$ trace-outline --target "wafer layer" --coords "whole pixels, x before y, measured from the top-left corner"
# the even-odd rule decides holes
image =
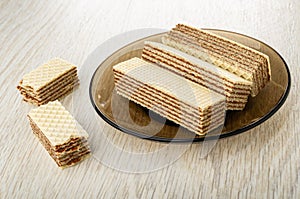
[[[270,65],[268,56],[260,52],[238,43],[210,32],[180,24],[179,24],[169,32],[166,36],[162,38],[162,42],[165,44],[185,52],[191,55],[199,58],[225,69],[249,81],[253,82],[251,91],[251,95],[254,96],[265,86],[270,79]]]
[[[84,159],[90,154],[90,150],[89,146],[87,142],[88,135],[86,132],[70,114],[58,101],[53,101],[55,102],[50,102],[35,109],[31,110],[28,116],[32,129],[34,133],[39,139],[50,155],[55,161],[59,167],[65,167],[73,165],[80,161]]]
[[[118,64],[113,67],[117,92],[123,96],[179,124],[198,134],[204,134],[216,127],[223,124],[225,113],[225,97],[207,89],[195,83],[159,67],[154,64],[149,63],[138,58],[134,58]]]
[[[142,58],[146,60],[157,64],[162,67],[174,72],[177,74],[208,88],[225,96],[226,96],[227,109],[232,110],[242,110],[247,102],[248,96],[250,93],[251,86],[251,82],[248,81],[242,78],[223,69],[203,61],[180,51],[166,45],[154,42],[146,42],[143,51]]]

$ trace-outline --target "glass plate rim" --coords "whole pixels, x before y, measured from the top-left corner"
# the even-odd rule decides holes
[[[141,133],[125,128],[119,125],[112,121],[108,118],[98,109],[96,104],[94,101],[92,94],[92,84],[95,76],[98,70],[102,64],[114,54],[123,48],[145,38],[150,37],[161,34],[166,33],[166,32],[159,33],[151,35],[141,38],[129,43],[115,51],[109,56],[100,63],[94,72],[90,81],[89,86],[89,97],[93,108],[100,117],[107,123],[116,129],[127,134],[135,136],[146,140],[162,142],[174,142],[178,143],[195,142],[202,142],[205,140],[212,140],[221,139],[229,137],[243,133],[251,129],[256,127],[264,122],[273,116],[282,106],[285,102],[289,94],[291,85],[291,76],[290,71],[286,62],[283,58],[279,52],[272,47],[265,43],[257,39],[250,36],[244,34],[226,30],[218,29],[206,28],[202,28],[205,30],[210,30],[219,31],[227,33],[231,33],[250,38],[251,39],[263,44],[275,52],[283,62],[287,73],[288,79],[287,86],[284,93],[281,97],[276,105],[266,114],[258,120],[251,123],[241,128],[231,131],[227,133],[214,136],[204,137],[189,139],[178,139],[166,138],[155,136],[150,137]]]

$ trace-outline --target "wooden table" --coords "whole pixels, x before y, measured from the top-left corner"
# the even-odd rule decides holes
[[[97,198],[247,198],[300,198],[300,135],[299,114],[300,106],[298,93],[300,70],[299,65],[300,38],[299,1],[294,0],[280,1],[265,0],[245,1],[177,1],[173,0],[161,1],[140,1],[126,0],[114,2],[106,0],[96,2],[80,0],[76,1],[16,1],[1,0],[0,5],[0,72],[1,90],[0,111],[1,115],[0,164],[0,198]],[[147,171],[138,173],[121,171],[115,167],[100,162],[93,156],[79,165],[63,170],[58,168],[31,131],[26,115],[34,106],[24,103],[16,88],[23,75],[44,62],[54,57],[61,57],[78,65],[80,72],[84,70],[82,66],[89,54],[98,46],[111,37],[130,30],[149,27],[169,29],[179,22],[201,27],[222,29],[239,32],[253,37],[265,42],[277,50],[287,60],[292,76],[292,85],[290,94],[284,106],[272,117],[261,125],[243,134],[220,140],[205,158],[201,158],[201,148],[203,144],[197,143],[187,148],[182,155],[169,164],[162,166],[151,172]],[[138,153],[163,148],[165,144],[143,140],[120,132],[102,121],[99,127],[115,146]],[[111,158],[121,167],[134,168],[142,162],[126,160],[116,156]],[[89,130],[89,117],[80,123]],[[164,155],[155,156],[154,161],[164,160]],[[93,146],[92,150],[98,150]]]

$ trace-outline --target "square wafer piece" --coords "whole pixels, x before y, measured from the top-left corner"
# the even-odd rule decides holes
[[[56,100],[47,104],[34,109],[29,112],[28,116],[33,132],[39,139],[39,140],[51,156],[55,161],[59,167],[63,168],[74,165],[78,163],[86,158],[90,156],[90,148],[87,141],[88,135],[87,133],[81,126],[64,107],[60,102]]]
[[[27,74],[25,74],[17,87],[23,97],[24,100],[33,104],[38,105],[46,104],[47,102],[55,100],[67,94],[73,90],[75,86],[79,85],[79,80],[77,74],[77,67],[73,64],[59,58],[55,58],[44,64],[38,67]]]

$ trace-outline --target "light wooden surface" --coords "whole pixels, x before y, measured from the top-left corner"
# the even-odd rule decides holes
[[[300,47],[299,0],[276,1],[270,0],[238,1],[191,1],[159,0],[147,1],[124,0],[120,1],[34,1],[16,1],[1,0],[0,5],[0,83],[1,87],[0,110],[1,115],[0,164],[0,198],[161,198],[300,198],[300,133],[299,117],[300,105],[298,96],[300,69]],[[95,48],[111,37],[130,30],[147,27],[168,29],[180,22],[200,27],[224,29],[239,32],[260,39],[276,49],[286,60],[290,68],[293,81],[290,94],[284,106],[270,119],[261,125],[245,133],[219,141],[206,158],[200,158],[201,144],[194,144],[185,151],[179,159],[166,166],[151,172],[136,173],[124,172],[101,163],[93,157],[74,167],[62,171],[58,168],[31,131],[26,115],[33,106],[23,102],[16,88],[22,75],[51,58],[59,56],[78,65],[81,71],[83,62]],[[119,132],[101,121],[100,126],[112,143],[121,148],[135,152],[150,151],[164,146],[164,144],[145,141]],[[139,162],[125,161],[120,157],[111,157],[123,165],[135,167]],[[81,124],[89,129],[89,117]],[[159,155],[155,161],[163,160],[165,155]]]

